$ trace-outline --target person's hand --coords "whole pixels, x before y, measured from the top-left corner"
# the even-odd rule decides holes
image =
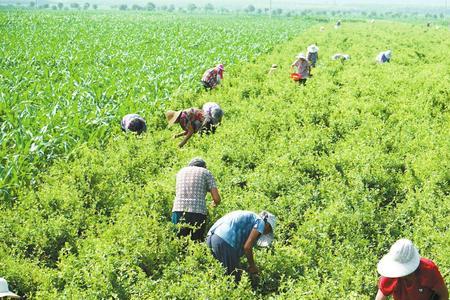
[[[254,266],[249,266],[248,271],[250,274],[257,274],[259,273],[259,269],[255,266],[257,265],[252,265]]]

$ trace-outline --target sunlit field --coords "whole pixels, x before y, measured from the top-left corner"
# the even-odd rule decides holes
[[[2,206],[0,228],[0,276],[7,278],[11,290],[30,299],[374,299],[377,289],[376,264],[394,241],[404,236],[414,241],[423,256],[435,261],[446,281],[450,283],[450,56],[450,31],[444,27],[428,27],[424,24],[343,19],[341,28],[334,30],[334,22],[302,18],[160,15],[141,12],[1,12],[0,17],[0,118],[2,162]],[[278,217],[273,247],[253,251],[261,273],[253,282],[246,274],[237,286],[224,272],[205,244],[177,238],[170,217],[175,191],[175,174],[195,156],[204,157],[223,197],[221,205],[208,211],[208,228],[219,218],[232,210],[270,211]],[[179,130],[167,127],[164,110],[199,106],[208,101],[218,102],[226,113],[215,135],[194,136],[182,150],[172,136]],[[291,81],[289,68],[296,55],[312,43],[319,45],[319,62],[304,87]],[[224,80],[219,88],[206,93],[198,82],[204,70],[220,62],[225,64]],[[148,131],[140,136],[120,132],[119,122],[123,114],[138,112],[147,120]],[[392,62],[378,65],[374,60],[379,51],[393,49]],[[331,55],[340,52],[352,55],[349,61],[332,61]],[[278,71],[268,77],[271,64],[278,64]]]
[[[0,23],[2,27],[0,61],[1,75],[0,88],[1,143],[0,194],[7,199],[14,200],[18,189],[33,180],[34,176],[56,158],[69,153],[76,145],[86,142],[92,145],[103,144],[122,115],[132,111],[144,114],[158,115],[173,99],[185,100],[184,93],[199,89],[199,81],[204,70],[220,62],[231,68],[240,63],[255,60],[258,56],[271,50],[274,46],[286,41],[312,24],[310,20],[219,16],[153,15],[148,13],[92,12],[44,12],[20,11],[16,12],[0,11]],[[152,128],[161,128],[162,124],[152,122]]]

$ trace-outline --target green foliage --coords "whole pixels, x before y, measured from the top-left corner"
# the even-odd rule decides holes
[[[183,99],[185,91],[200,90],[199,81],[204,70],[220,62],[229,70],[237,63],[248,61],[271,50],[273,46],[288,39],[312,22],[306,21],[299,24],[293,21],[241,18],[221,16],[209,17],[159,16],[146,14],[94,13],[85,14],[40,12],[36,14],[24,11],[14,12],[0,12],[0,23],[6,25],[0,40],[4,46],[0,50],[0,138],[2,142],[0,148],[0,196],[14,201],[18,189],[33,181],[34,174],[44,169],[56,158],[64,155],[78,145],[87,142],[92,145],[102,145],[122,116],[132,111],[151,116],[171,105],[172,98]],[[161,128],[165,124],[159,120],[148,120],[152,128]],[[149,1],[146,9],[153,10],[155,5]],[[127,9],[126,4],[120,8]]]
[[[413,239],[423,256],[435,260],[448,283],[450,266],[450,191],[449,84],[450,33],[444,30],[426,30],[423,26],[383,22],[370,23],[354,22],[335,31],[332,23],[315,26],[292,41],[274,48],[273,52],[227,70],[223,84],[209,94],[189,88],[167,101],[126,103],[111,111],[123,113],[132,108],[141,109],[149,122],[149,131],[141,136],[121,133],[116,126],[102,148],[87,144],[77,147],[36,178],[35,188],[22,189],[16,202],[2,209],[0,252],[0,267],[16,292],[32,299],[288,299],[372,299],[376,292],[376,263],[396,239],[403,237]],[[223,214],[238,209],[257,211],[267,209],[279,217],[275,243],[271,249],[255,249],[255,261],[262,271],[258,279],[245,277],[238,287],[223,271],[204,244],[175,238],[175,228],[170,222],[176,172],[195,156],[203,157],[217,180],[223,201],[220,206],[209,211],[208,227]],[[219,102],[225,112],[223,123],[214,135],[193,137],[182,150],[172,136],[177,129],[166,129],[163,109],[199,106],[208,101]],[[320,47],[318,66],[305,86],[299,86],[289,80],[289,67],[295,56],[313,42]],[[377,65],[374,60],[378,52],[389,48],[394,49],[391,64]],[[120,80],[136,79],[132,87],[147,91],[145,81],[138,81],[132,72]],[[328,59],[336,52],[349,53],[353,58],[343,62]],[[124,84],[119,80],[111,83],[117,93],[124,93]],[[269,77],[267,73],[273,62],[279,66],[277,72]],[[104,104],[109,112],[115,97],[107,96]],[[85,138],[95,140],[101,135],[89,135]],[[71,117],[81,118],[87,109]],[[74,127],[82,131],[85,121]],[[119,121],[113,113],[108,120]]]

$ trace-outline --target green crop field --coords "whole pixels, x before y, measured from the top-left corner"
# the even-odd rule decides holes
[[[0,95],[2,198],[0,230],[0,276],[7,278],[11,288],[30,299],[374,299],[377,288],[376,264],[394,241],[403,236],[414,241],[423,256],[435,260],[448,285],[450,278],[450,33],[448,28],[428,28],[423,24],[360,21],[344,22],[342,28],[334,31],[332,23],[290,18],[195,16],[160,16],[143,13],[1,12]],[[223,271],[204,244],[176,238],[170,218],[175,191],[175,174],[195,156],[203,156],[216,179],[223,199],[220,206],[209,209],[208,227],[225,213],[239,209],[258,211],[266,209],[278,217],[273,248],[255,250],[255,260],[261,272],[257,283],[244,276],[238,286]],[[225,111],[223,123],[214,135],[195,136],[180,150],[172,136],[178,129],[167,127],[163,111],[198,106],[208,101],[218,102]],[[320,47],[318,65],[305,87],[290,82],[289,67],[297,54],[313,42]],[[227,64],[223,85],[211,92],[203,92],[198,81],[204,69],[221,61]],[[140,137],[120,132],[119,119],[128,112],[140,112],[148,122],[148,132]],[[392,62],[383,65],[375,64],[375,56],[385,49],[393,49]],[[349,53],[352,59],[343,63],[329,59],[336,52]],[[273,76],[266,75],[273,62],[280,66]]]
[[[144,13],[100,13],[16,12],[0,11],[1,36],[0,41],[0,117],[1,122],[0,133],[2,162],[0,169],[0,195],[15,200],[18,189],[33,180],[34,175],[56,158],[68,153],[77,145],[86,142],[92,145],[103,144],[111,132],[112,123],[118,123],[121,116],[132,110],[147,115],[156,115],[174,99],[184,99],[184,92],[199,89],[198,83],[204,70],[220,62],[229,66],[252,60],[293,36],[310,25],[313,21],[294,19],[287,21],[278,19],[218,16],[212,17],[191,17],[179,15],[152,15]],[[152,124],[155,129],[162,129],[162,124]]]

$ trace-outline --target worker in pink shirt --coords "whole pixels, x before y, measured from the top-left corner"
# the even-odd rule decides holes
[[[201,81],[206,90],[211,90],[215,88],[216,86],[220,84],[223,78],[224,67],[223,64],[219,64],[214,68],[208,69],[203,75]]]

